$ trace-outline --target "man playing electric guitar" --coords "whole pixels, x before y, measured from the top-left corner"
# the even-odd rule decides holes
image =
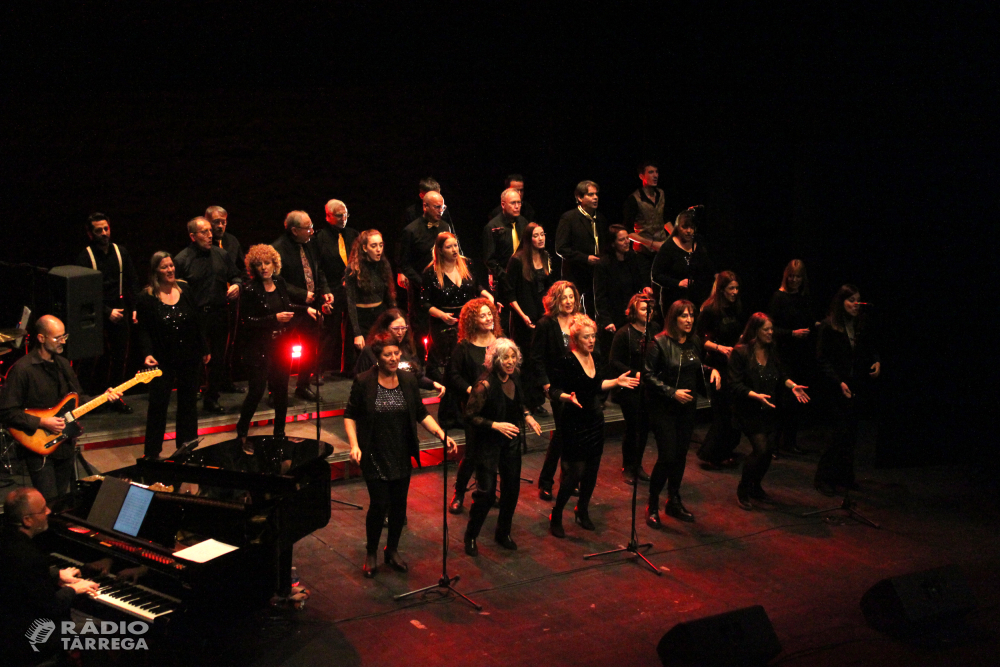
[[[84,400],[80,384],[69,362],[61,356],[67,337],[64,324],[51,314],[39,318],[36,323],[38,346],[11,367],[0,398],[0,424],[28,432],[41,428],[52,433],[62,433],[67,425],[63,418],[55,416],[42,418],[24,413],[25,409],[54,407],[69,393],[77,393]],[[33,486],[49,501],[69,492],[73,477],[74,455],[74,441],[70,437],[48,456],[42,456],[22,447],[21,454],[26,462]],[[117,401],[121,396],[111,388],[106,393],[108,401]]]

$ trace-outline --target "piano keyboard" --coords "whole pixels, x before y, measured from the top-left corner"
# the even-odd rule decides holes
[[[176,610],[181,606],[182,601],[141,585],[119,580],[113,575],[108,574],[90,578],[101,586],[92,599],[137,618],[151,622]],[[62,567],[75,567],[82,570],[85,564],[57,553],[49,555],[54,563]]]

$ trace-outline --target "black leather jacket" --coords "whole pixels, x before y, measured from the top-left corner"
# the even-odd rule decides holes
[[[699,387],[677,387],[681,369],[681,355],[682,347],[664,331],[656,335],[645,356],[642,378],[648,397],[663,400],[673,397],[678,389],[696,390],[700,388],[704,391],[708,382],[708,374],[712,371],[702,363],[699,383]],[[697,335],[691,334],[695,356],[701,363],[701,352],[703,344]]]
[[[291,328],[291,323],[281,323],[276,319],[277,312],[272,312],[267,306],[266,294],[262,282],[255,278],[246,282],[241,290],[240,303],[241,326],[249,342],[256,343],[268,342],[277,337],[286,330]],[[279,295],[283,303],[283,312],[305,312],[308,307],[298,304],[293,304],[290,299],[285,280],[280,276],[274,276],[273,280]]]

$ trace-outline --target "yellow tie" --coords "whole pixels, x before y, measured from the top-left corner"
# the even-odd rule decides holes
[[[348,256],[344,239],[342,234],[338,236],[338,243],[339,253],[345,266],[348,264]]]
[[[519,245],[519,240],[516,228],[516,222],[512,229],[513,248],[516,253]]]

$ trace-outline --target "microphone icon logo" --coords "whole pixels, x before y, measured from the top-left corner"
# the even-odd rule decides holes
[[[36,619],[29,627],[25,634],[34,652],[40,652],[35,644],[43,644],[47,642],[52,635],[56,628],[55,622],[50,619]]]

